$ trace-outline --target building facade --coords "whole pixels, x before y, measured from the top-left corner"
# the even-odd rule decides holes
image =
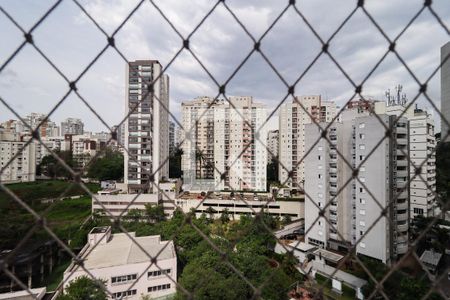
[[[323,101],[320,95],[310,95],[308,96],[298,96],[291,102],[286,103],[280,107],[279,120],[279,159],[281,164],[279,167],[279,181],[293,187],[303,187],[305,177],[304,164],[304,155],[309,149],[305,148],[305,126],[314,122],[331,122],[336,115],[336,107],[335,102]]]
[[[157,183],[164,178],[168,179],[169,137],[169,121],[168,117],[169,101],[169,77],[162,73],[162,65],[157,60],[138,60],[127,64],[126,77],[126,115],[129,115],[125,127],[125,149],[124,158],[125,162],[124,167],[125,172],[124,179],[130,193],[137,193],[142,192],[147,193],[152,191],[152,182]]]
[[[441,119],[441,138],[443,138],[448,134],[450,129],[447,123],[450,123],[450,41],[441,47],[441,64],[442,62],[441,71],[441,112],[442,116],[446,118],[447,122]],[[448,136],[444,142],[450,142],[450,136]]]
[[[130,239],[125,233],[111,234],[111,227],[94,227],[88,235],[88,244],[81,250],[80,255],[84,262],[84,267],[96,278],[105,281],[106,288],[113,296],[108,299],[140,299],[147,295],[154,299],[171,295],[176,293],[177,271],[177,258],[173,241],[162,241],[160,236],[146,236],[136,237],[135,232],[127,233],[134,238],[135,242]],[[82,276],[88,276],[86,272],[73,262],[64,273],[64,289],[75,279]],[[156,263],[152,263],[152,259],[148,256],[157,257]]]
[[[278,158],[279,138],[279,130],[272,130],[268,132],[266,146],[267,146],[268,158],[268,163],[269,163],[276,157]]]
[[[65,121],[61,122],[61,136],[65,136],[66,134],[79,135],[83,134],[84,132],[84,123],[80,120],[82,119],[74,118],[67,118]]]
[[[267,112],[264,105],[254,102],[252,97],[228,97],[231,104],[227,101],[205,97],[201,97],[191,101],[182,102],[183,126],[184,130],[183,142],[181,147],[183,151],[182,160],[183,179],[186,189],[200,191],[227,190],[225,189],[266,191],[266,178],[267,150],[263,144],[255,139],[266,138],[266,130],[260,127],[264,124]]]
[[[408,148],[408,121],[404,117],[396,121],[396,116],[383,114],[376,117],[365,112],[358,112],[353,110],[342,115],[342,123],[332,124],[327,134],[331,144],[324,139],[320,139],[322,133],[314,124],[306,125],[306,147],[314,147],[312,153],[305,158],[305,169],[308,175],[305,181],[305,211],[305,229],[307,233],[305,241],[316,246],[338,250],[347,248],[357,243],[356,252],[389,263],[408,250],[409,192],[407,183],[409,179]],[[385,135],[385,126],[392,129],[391,138],[382,139]],[[354,179],[351,168],[358,168],[358,180]],[[319,212],[326,207],[324,215],[316,220]],[[387,206],[386,217],[379,217]]]
[[[175,131],[176,127],[174,122],[170,121],[169,122],[169,152],[170,154],[174,153],[174,152],[176,148],[176,142]]]
[[[36,169],[36,156],[35,143],[32,142],[27,144],[27,142],[19,138],[18,134],[1,130],[0,133],[0,171],[1,169],[0,180],[2,183],[25,182],[35,181]]]

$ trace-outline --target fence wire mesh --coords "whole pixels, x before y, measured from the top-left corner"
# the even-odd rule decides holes
[[[400,39],[422,14],[429,12],[445,33],[450,36],[448,24],[434,8],[432,0],[426,0],[411,19],[405,20],[401,31],[392,39],[367,9],[365,1],[357,0],[354,7],[328,38],[322,37],[310,22],[299,4],[294,0],[286,1],[285,6],[259,37],[252,34],[227,1],[216,1],[190,33],[186,35],[156,1],[148,0],[139,1],[112,33],[107,33],[79,0],[71,0],[105,38],[104,46],[73,80],[64,73],[52,59],[35,43],[34,33],[64,1],[60,0],[54,3],[28,31],[0,4],[0,11],[23,35],[23,42],[1,63],[0,75],[27,46],[31,47],[55,70],[68,86],[67,90],[37,127],[32,127],[11,104],[13,100],[0,97],[0,101],[33,135],[0,170],[0,175],[13,163],[30,144],[37,143],[48,151],[62,168],[68,172],[74,181],[42,212],[35,211],[28,202],[21,198],[7,185],[0,181],[0,187],[12,200],[32,215],[31,228],[12,251],[8,252],[0,262],[0,269],[14,284],[27,291],[30,296],[37,299],[30,286],[17,277],[11,266],[37,230],[43,229],[65,253],[71,257],[76,266],[71,270],[71,274],[80,269],[97,282],[111,298],[125,298],[141,277],[145,276],[151,267],[157,267],[186,298],[196,298],[196,291],[188,290],[158,264],[158,259],[168,244],[152,256],[123,225],[127,211],[139,200],[143,192],[138,192],[118,215],[113,215],[81,179],[89,166],[102,152],[98,152],[81,169],[74,169],[43,141],[40,135],[40,128],[71,95],[75,95],[111,133],[109,142],[114,141],[120,144],[117,134],[117,128],[127,121],[143,101],[139,99],[115,129],[109,125],[77,88],[80,81],[108,49],[113,49],[127,66],[130,61],[117,45],[116,40],[120,31],[144,4],[150,4],[179,38],[179,48],[163,69],[158,77],[153,79],[142,99],[150,95],[156,100],[182,130],[185,138],[178,147],[182,148],[184,143],[191,142],[195,144],[195,126],[184,128],[184,123],[154,94],[154,85],[166,74],[170,74],[170,68],[181,54],[190,54],[213,83],[218,91],[213,100],[199,117],[197,122],[206,119],[216,100],[223,99],[238,116],[242,123],[254,130],[254,144],[259,143],[274,157],[278,167],[287,171],[288,177],[281,185],[293,180],[297,169],[322,141],[334,149],[337,155],[352,174],[324,206],[319,205],[317,199],[306,190],[302,190],[307,201],[311,201],[319,213],[310,227],[305,229],[306,236],[315,224],[323,220],[341,240],[346,240],[334,223],[327,216],[327,211],[338,196],[353,182],[361,186],[379,208],[381,213],[359,238],[354,242],[326,280],[308,289],[319,291],[313,295],[317,298],[327,298],[323,293],[326,285],[350,262],[358,264],[367,275],[374,287],[370,294],[366,295],[368,299],[377,298],[391,299],[383,284],[402,266],[403,261],[411,258],[421,265],[431,283],[430,289],[420,298],[425,299],[437,294],[445,299],[449,297],[442,289],[440,282],[449,272],[448,268],[438,277],[433,276],[417,255],[416,248],[438,222],[438,217],[434,217],[418,235],[408,241],[408,250],[389,266],[389,270],[378,280],[372,270],[356,253],[357,247],[380,220],[385,220],[393,227],[397,226],[388,215],[389,209],[414,179],[420,179],[434,195],[444,213],[448,210],[448,201],[442,199],[423,176],[421,171],[427,160],[417,165],[410,157],[407,149],[399,149],[414,169],[414,175],[409,178],[403,188],[397,190],[389,203],[383,204],[359,175],[361,168],[385,140],[394,140],[394,128],[409,108],[413,106],[420,97],[424,97],[428,103],[440,117],[441,121],[449,126],[450,118],[442,113],[428,93],[429,82],[433,79],[449,57],[445,57],[423,82],[419,79],[397,50]],[[148,258],[149,263],[145,271],[139,274],[136,281],[122,294],[114,294],[84,266],[84,259],[103,241],[104,236],[85,252],[77,253],[47,225],[47,216],[58,202],[63,200],[73,187],[79,187],[93,199],[92,203],[101,206],[106,216],[113,220],[115,228],[126,235]],[[368,101],[362,93],[367,82],[389,54],[393,54],[417,85],[417,93],[392,123],[387,124],[371,109],[372,114],[385,130],[384,135],[358,164],[353,164],[339,149],[335,149],[329,133],[342,116],[343,112],[355,97]],[[252,47],[228,78],[222,81],[216,78],[192,46],[192,38],[219,7],[226,10],[252,43]],[[285,87],[285,93],[258,129],[254,127],[251,120],[231,101],[227,92],[227,86],[252,56],[259,56]],[[289,12],[296,14],[320,44],[320,49],[313,59],[294,81],[289,82],[277,68],[261,45],[283,16]],[[267,122],[279,111],[281,106],[290,101],[297,104],[321,132],[320,136],[296,163],[290,167],[283,164],[267,145],[266,137],[260,135]],[[296,88],[322,56],[328,57],[355,91],[342,106],[329,123],[320,123],[295,95]],[[385,53],[368,71],[362,81],[352,80],[352,74],[336,59],[330,47],[338,34],[357,13],[362,13],[385,39]],[[217,245],[218,241],[194,223],[195,210],[214,196],[214,192],[208,192],[198,203],[196,208],[189,213],[183,213],[183,222],[169,239],[174,241],[185,225],[191,226],[219,255],[224,264],[253,290],[253,298],[263,298],[262,290],[273,279],[274,273],[259,283],[248,279],[244,271],[237,268],[227,253]],[[156,173],[171,160],[168,154],[156,171],[151,170],[139,160],[135,160],[125,145],[121,145],[131,161],[144,170],[149,179],[147,186],[163,195],[176,208],[183,211],[176,200],[171,198],[155,181]],[[286,246],[265,221],[263,210],[258,211],[242,197],[243,201],[255,217],[253,222],[258,223],[291,255],[295,250]],[[220,182],[216,183],[213,190],[218,189],[230,171],[253,144],[247,143],[225,171],[213,166],[213,174],[220,173]],[[305,266],[301,262],[295,265],[306,274]],[[441,132],[442,142],[449,136],[450,132]],[[439,143],[430,155],[434,155],[443,143]],[[228,191],[240,194],[240,190],[232,188]],[[268,206],[272,199],[268,199],[262,206]],[[197,151],[203,151],[196,146]],[[60,287],[67,283],[63,281]]]

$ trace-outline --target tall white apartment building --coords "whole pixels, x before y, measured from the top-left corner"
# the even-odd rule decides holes
[[[270,130],[267,135],[267,140],[266,144],[268,152],[268,163],[270,163],[274,157],[278,157],[279,139],[279,130]]]
[[[229,97],[230,105],[228,101],[215,99],[208,97],[201,97],[191,101],[182,102],[183,124],[184,134],[182,165],[184,184],[191,190],[223,190],[224,189],[266,191],[266,178],[267,150],[263,142],[259,142],[255,139],[266,139],[266,130],[262,127],[258,135],[257,131],[263,125],[267,114],[266,107],[262,104],[254,102],[252,97],[247,96],[243,97]]]
[[[138,60],[127,64],[126,77],[126,106],[125,111],[126,115],[130,114],[125,124],[125,149],[124,158],[125,162],[124,167],[124,180],[128,187],[128,193],[134,193],[142,192],[147,193],[152,191],[152,182],[156,183],[169,176],[169,120],[168,116],[169,102],[169,77],[162,73],[162,65],[157,60]]]
[[[50,119],[46,119],[46,115],[39,113],[31,113],[24,118],[25,124],[27,125],[23,124],[22,129],[19,133],[27,134],[31,134],[31,130],[27,127],[30,126],[34,130],[40,125],[39,129],[39,133],[40,137],[52,137],[60,135],[60,129],[55,122],[50,121]]]
[[[65,121],[61,122],[61,135],[63,136],[67,134],[78,135],[80,135],[84,133],[84,123],[80,120],[82,119],[74,118],[67,118]]]
[[[397,116],[403,113],[403,117],[407,119],[409,123],[409,139],[410,177],[410,219],[418,215],[422,215],[428,217],[433,216],[436,203],[436,199],[435,195],[436,189],[436,159],[435,150],[436,146],[435,131],[435,125],[433,116],[426,111],[412,106],[408,108],[404,105],[388,105],[384,102],[375,102],[375,110],[377,114],[385,114]],[[420,175],[415,176],[416,170],[421,165],[421,171]]]
[[[450,124],[450,56],[450,41],[441,47],[441,64],[442,62],[441,71],[441,113],[447,120]],[[441,137],[443,138],[450,133],[449,128],[446,122],[441,121]],[[450,142],[450,134],[445,141],[442,142]]]
[[[356,252],[378,259],[386,263],[396,259],[397,255],[404,254],[408,248],[408,223],[409,209],[408,204],[409,194],[407,183],[409,178],[408,153],[408,122],[404,117],[395,123],[396,116],[382,115],[378,116],[386,126],[392,128],[392,138],[386,138],[377,146],[378,142],[385,136],[385,128],[376,117],[366,112],[358,112],[354,110],[343,113],[342,122],[332,125],[327,133],[332,145],[324,139],[320,139],[322,133],[314,124],[306,125],[306,146],[311,148],[319,138],[319,143],[315,145],[311,155],[305,158],[305,170],[308,175],[305,181],[305,228],[307,232],[306,242],[322,247],[340,250],[358,242]],[[359,166],[358,180],[352,178],[352,171],[348,163],[354,168]],[[323,215],[315,222],[319,212],[327,205]],[[379,218],[386,206],[387,210],[386,216]],[[373,154],[368,155],[375,148]],[[374,224],[373,229],[367,231]],[[338,151],[343,156],[337,155]]]
[[[171,121],[169,121],[169,153],[172,154],[175,150],[176,146],[175,135],[175,123]]]
[[[279,158],[281,165],[279,167],[279,179],[281,183],[285,183],[292,187],[302,187],[305,177],[304,162],[303,158],[305,154],[309,149],[305,147],[305,126],[314,122],[331,122],[336,115],[336,106],[334,102],[322,101],[321,95],[310,95],[306,96],[296,96],[294,100],[285,104],[280,107],[279,120]],[[291,177],[288,173],[292,170]]]
[[[176,293],[177,272],[177,258],[173,241],[162,241],[160,236],[145,236],[137,237],[134,232],[128,233],[133,237],[134,242],[124,233],[111,234],[111,227],[94,227],[88,235],[88,242],[80,253],[84,263],[84,268],[97,279],[104,280],[106,288],[113,296],[108,295],[108,299],[141,299],[145,296],[149,296],[153,299],[162,299]],[[73,263],[64,271],[64,290],[74,280],[82,276],[89,276],[84,269]],[[152,257],[157,257],[156,263],[152,263],[151,259],[148,255]]]
[[[35,144],[32,142],[26,145],[26,141],[20,140],[17,133],[6,132],[2,130],[0,133],[0,181],[3,183],[24,182],[35,181],[36,165],[36,155]],[[15,157],[15,158],[10,164],[9,161]],[[18,157],[14,156],[18,154]]]

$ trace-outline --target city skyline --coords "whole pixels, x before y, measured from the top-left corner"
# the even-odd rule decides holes
[[[36,45],[72,80],[106,43],[106,39],[77,7],[63,2],[33,35]],[[25,46],[23,54],[16,56],[0,75],[0,96],[23,116],[34,111],[49,112],[53,106],[68,90],[68,86],[31,46]],[[220,4],[190,40],[190,47],[219,83],[223,83],[252,49],[252,41],[238,25],[228,26],[233,17]],[[293,9],[289,9],[261,43],[261,49],[289,84],[293,83],[321,49],[321,45]],[[150,3],[145,2],[118,34],[114,42],[128,60],[157,58],[164,67],[183,43]],[[77,84],[79,92],[110,126],[118,124],[124,113],[123,100],[125,96],[125,63],[113,49],[108,49]],[[355,82],[360,82],[388,48],[387,42],[365,16],[358,12],[330,43],[330,52]],[[449,39],[429,12],[424,11],[396,44],[396,49],[420,80],[425,80],[439,64],[440,47]],[[258,53],[253,54],[226,87],[227,95],[242,96],[250,95],[267,106],[269,111],[286,95],[287,89]],[[171,78],[171,109],[180,122],[180,102],[200,96],[216,96],[218,89],[191,54],[185,49],[166,71]],[[296,88],[296,95],[321,94],[324,100],[335,100],[341,107],[355,90],[327,55],[322,55]],[[362,93],[382,101],[385,91],[398,83],[404,84],[404,91],[411,100],[416,94],[419,87],[393,54],[389,54],[364,87]],[[257,39],[282,10],[286,3],[271,3],[264,1],[256,7],[250,3],[226,3]],[[366,7],[391,39],[397,35],[405,21],[410,19],[423,2],[406,5],[406,0],[388,4],[368,2]],[[333,26],[322,26],[320,20],[324,18],[336,25],[343,21],[355,4],[349,0],[338,9],[328,10],[327,1],[302,4],[301,11],[325,41],[331,35]],[[203,0],[193,6],[170,2],[156,3],[185,37],[212,5]],[[113,5],[100,1],[84,4],[85,8],[109,34],[125,17],[134,6],[134,2],[117,1]],[[68,114],[83,119],[87,127],[94,131],[107,130],[73,93],[50,118],[58,121]],[[50,5],[45,2],[5,2],[4,7],[26,30]],[[0,49],[1,59],[9,56],[23,37],[3,15],[0,19],[0,24],[6,28],[5,37],[10,43]],[[435,104],[439,105],[439,73],[428,84],[429,95]],[[444,5],[444,0],[432,3],[443,16],[450,16],[450,9]],[[4,119],[14,118],[5,106],[1,105]],[[355,23],[365,29],[356,35],[351,29]],[[419,105],[430,110],[430,104],[419,97]],[[418,38],[424,34],[424,27],[427,31],[427,44]],[[25,4],[28,14],[18,15]],[[440,119],[435,112],[436,125],[439,129]],[[158,34],[144,28],[158,28]],[[26,67],[32,62],[36,67],[32,69]],[[401,16],[395,8],[401,7]],[[271,120],[269,124],[276,124],[277,120]],[[71,36],[73,40],[68,41],[66,36]],[[355,42],[360,46],[355,51]],[[64,32],[57,29],[64,27]],[[104,110],[106,104],[110,109]]]

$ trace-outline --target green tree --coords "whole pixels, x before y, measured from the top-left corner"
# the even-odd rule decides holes
[[[181,158],[183,153],[182,149],[178,149],[173,153],[171,155],[169,161],[169,177],[172,178],[181,178],[182,176],[181,162]]]
[[[279,182],[278,173],[279,164],[277,158],[272,158],[272,159],[267,165],[267,181],[269,186],[270,184],[271,183],[277,183]]]
[[[67,179],[72,177],[71,173],[52,155],[47,155],[42,158],[41,162],[38,167],[40,173],[46,176],[53,178],[59,178],[63,177]],[[66,165],[73,169],[75,168],[74,160],[71,151],[55,151],[55,153],[60,159],[64,161]]]
[[[90,178],[94,178],[100,181],[105,180],[118,180],[123,178],[124,166],[123,168],[124,161],[123,156],[120,152],[107,149],[103,155],[97,157],[89,164],[87,176]]]
[[[227,208],[225,208],[222,212],[221,217],[220,215],[220,219],[222,223],[226,223],[229,222],[230,218],[229,217],[229,212]]]
[[[70,283],[65,290],[64,295],[59,296],[57,300],[106,300],[107,296],[104,288],[104,284],[98,282],[86,276],[81,276]]]
[[[145,213],[150,223],[155,223],[160,222],[165,220],[165,218],[164,209],[162,205],[148,204],[146,205],[145,206]]]

